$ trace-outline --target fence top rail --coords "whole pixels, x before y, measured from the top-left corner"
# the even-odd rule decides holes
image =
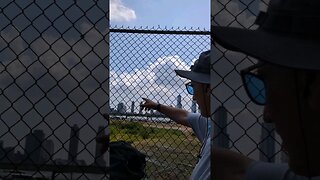
[[[210,31],[202,30],[188,30],[184,29],[170,30],[166,29],[162,30],[161,29],[157,30],[153,29],[132,29],[114,28],[110,28],[110,32],[119,33],[132,33],[149,34],[168,34],[185,35],[210,35]]]

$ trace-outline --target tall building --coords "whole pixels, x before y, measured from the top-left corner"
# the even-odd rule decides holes
[[[125,107],[124,103],[119,103],[117,107],[117,112],[122,114],[126,113],[126,105]]]
[[[75,125],[71,127],[69,142],[69,148],[68,157],[68,161],[73,163],[76,162],[77,158],[78,149],[79,139],[79,128],[75,123]]]
[[[34,164],[34,163],[37,164],[42,163],[41,154],[42,148],[42,144],[44,140],[45,135],[43,131],[41,130],[34,130],[34,131],[30,133],[26,136],[25,149],[25,154],[28,158],[27,162]]]
[[[135,102],[133,101],[132,100],[131,107],[131,113],[134,114],[134,106]]]
[[[259,145],[260,151],[260,160],[262,161],[271,162],[275,162],[275,134],[274,125],[270,123],[265,123],[263,122],[261,126],[261,144]]]
[[[103,152],[101,152],[102,145],[98,143],[96,143],[95,156],[95,164],[99,166],[106,166],[106,161],[104,159]],[[99,126],[98,128],[97,137],[103,136],[105,133],[104,129],[105,130],[106,129],[102,126]]]
[[[180,93],[177,97],[177,103],[176,107],[182,109],[181,97]]]
[[[142,113],[142,108],[140,106],[139,109],[139,113],[140,115],[144,113]],[[140,102],[140,105],[144,103],[142,102]]]
[[[43,160],[46,164],[52,164],[53,161],[52,156],[54,152],[54,144],[52,140],[45,140],[43,143],[42,147],[43,147],[42,149],[41,156]]]
[[[224,106],[219,106],[214,116],[214,131],[213,142],[213,146],[216,146],[224,148],[229,148],[229,134],[227,134],[227,112]]]
[[[197,111],[197,105],[195,101],[192,101],[191,110],[192,113],[196,113]]]

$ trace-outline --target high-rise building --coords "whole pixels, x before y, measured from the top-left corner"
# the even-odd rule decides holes
[[[191,110],[192,113],[196,113],[197,111],[197,105],[195,101],[192,101]]]
[[[54,152],[54,144],[52,140],[46,140],[43,142],[41,156],[43,161],[47,164],[52,164],[53,161],[52,156]]]
[[[78,149],[79,139],[79,128],[75,123],[75,125],[71,127],[69,142],[69,148],[68,157],[68,161],[73,163],[76,162],[77,158]]]
[[[131,107],[131,113],[134,114],[134,106],[135,102],[133,101],[132,100]]]
[[[105,162],[104,158],[102,150],[101,152],[102,144],[96,143],[95,156],[95,164],[99,166],[105,166],[106,164],[106,160]],[[103,136],[105,133],[104,129],[105,130],[106,129],[102,126],[99,126],[98,128],[97,137]],[[105,143],[107,143],[106,141]]]
[[[262,161],[271,162],[275,162],[275,134],[274,125],[270,123],[265,123],[263,122],[261,126],[261,144],[259,145],[260,151],[260,160]]]
[[[227,132],[227,113],[226,109],[222,106],[219,106],[214,116],[214,121],[216,122],[212,124],[214,124],[214,131],[213,142],[213,146],[216,146],[224,148],[229,148],[229,135]]]
[[[34,130],[34,131],[30,133],[26,136],[25,149],[25,154],[28,158],[27,162],[34,164],[32,163],[37,164],[42,163],[41,154],[42,148],[42,143],[44,140],[45,135],[43,131],[41,130]]]
[[[144,113],[142,113],[142,109],[139,105],[139,113],[140,115]],[[141,106],[143,104],[143,102],[140,102],[140,104]]]
[[[177,103],[176,107],[182,109],[181,97],[180,93],[177,97]]]
[[[126,113],[126,105],[125,107],[124,103],[119,103],[117,107],[117,112],[122,114]]]

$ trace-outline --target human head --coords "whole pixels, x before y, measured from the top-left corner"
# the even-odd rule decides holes
[[[205,117],[209,117],[210,115],[210,51],[205,51],[200,54],[199,58],[195,61],[194,65],[191,66],[190,71],[182,70],[175,70],[176,74],[180,76],[187,79],[191,80],[191,85],[193,88],[194,92],[193,96],[193,100],[199,105],[199,108],[201,112],[201,115]]]
[[[266,99],[264,106],[264,121],[275,123],[275,127],[282,140],[284,150],[288,152],[289,157],[289,164],[291,169],[298,174],[303,175],[319,175],[318,163],[320,160],[320,156],[315,156],[320,150],[320,141],[317,137],[319,136],[320,119],[319,117],[320,105],[320,72],[295,69],[277,66],[267,63],[265,63],[252,70],[253,73],[257,73],[259,77],[263,79],[265,91]],[[313,156],[308,158],[305,156]]]
[[[320,23],[319,14],[320,1],[312,0],[271,0],[266,14],[261,12],[256,21],[259,28],[255,30],[250,30],[237,28],[221,27],[212,27],[213,31],[213,40],[228,49],[245,53],[257,59],[265,64],[258,69],[258,74],[264,79],[265,85],[266,101],[264,109],[264,116],[266,121],[271,121],[275,123],[276,129],[283,141],[283,145],[288,152],[289,158],[289,165],[292,170],[299,175],[310,176],[320,175],[320,167],[318,163],[320,159],[319,148],[320,138],[315,138],[320,135],[318,128],[320,124],[318,112],[320,111],[319,105],[320,99],[318,94],[320,83],[319,79],[320,63],[319,59],[320,45],[320,37],[319,30],[314,25]]]

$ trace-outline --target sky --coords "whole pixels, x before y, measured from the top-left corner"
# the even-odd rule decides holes
[[[184,84],[186,81],[176,76],[173,69],[182,69],[187,70],[198,57],[201,52],[210,49],[210,36],[178,35],[162,35],[140,34],[110,33],[110,102],[111,108],[115,108],[119,102],[123,102],[127,105],[128,111],[130,111],[131,101],[135,101],[135,112],[139,111],[138,105],[141,101],[141,97],[146,97],[162,103],[175,106],[176,104],[176,97],[180,94],[183,100],[182,103],[187,109],[190,109],[192,96],[186,94]],[[189,0],[185,1],[178,0],[174,1],[163,0],[159,1],[153,0],[139,0],[135,1],[123,0],[110,0],[110,22],[111,28],[116,27],[127,27],[132,28],[136,27],[144,29],[155,27],[160,30],[173,28],[175,29],[180,28],[209,30],[210,26],[210,1],[197,2]]]
[[[0,140],[4,140],[4,147],[15,146],[17,151],[23,152],[25,144],[25,136],[33,130],[39,129],[44,131],[46,138],[53,140],[55,146],[54,153],[54,158],[66,159],[69,143],[70,127],[76,124],[81,127],[80,131],[79,154],[78,159],[84,159],[88,164],[93,162],[93,155],[95,151],[95,144],[96,132],[99,126],[106,127],[107,123],[100,113],[106,113],[107,109],[106,104],[108,97],[106,93],[107,83],[107,72],[106,68],[107,56],[107,40],[103,37],[107,36],[108,21],[106,17],[107,9],[107,1],[103,0],[94,1],[86,0],[77,1],[67,0],[57,1],[51,4],[45,1],[1,1],[0,26],[1,31],[0,46],[0,116]]]
[[[181,27],[179,28],[188,27],[205,29],[209,30],[210,26],[210,0],[193,1],[195,0],[148,0],[110,0],[110,23],[111,27],[115,26],[134,27],[153,27],[151,26],[158,27],[159,25],[162,27]]]

